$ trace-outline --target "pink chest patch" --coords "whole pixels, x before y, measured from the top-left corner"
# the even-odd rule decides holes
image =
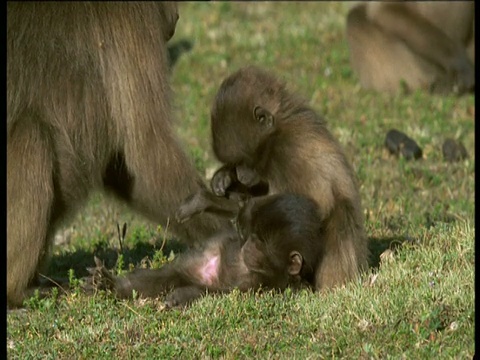
[[[203,264],[199,270],[199,272],[200,278],[202,283],[208,286],[213,284],[217,281],[218,277],[218,271],[220,256],[218,255],[210,258],[207,262]]]

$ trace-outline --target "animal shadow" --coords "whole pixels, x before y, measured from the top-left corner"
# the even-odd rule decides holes
[[[369,237],[369,248],[370,252],[369,267],[374,269],[378,269],[381,261],[381,254],[385,252],[388,249],[393,251],[397,248],[401,246],[405,243],[408,243],[413,241],[412,239],[404,236],[394,236],[382,238]]]

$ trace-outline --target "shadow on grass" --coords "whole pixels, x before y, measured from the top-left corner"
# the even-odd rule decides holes
[[[70,269],[73,269],[76,277],[80,278],[88,275],[87,267],[95,267],[94,256],[100,258],[108,269],[114,268],[121,251],[112,247],[105,243],[91,250],[79,249],[73,252],[55,255],[51,258],[49,272],[53,276],[58,276],[67,277]],[[386,249],[394,250],[406,242],[412,241],[411,239],[401,235],[383,238],[369,237],[369,248],[370,252],[369,267],[374,268],[378,268],[380,263],[380,256]],[[160,245],[152,245],[146,242],[137,242],[134,246],[130,246],[124,249],[123,254],[124,268],[128,268],[129,263],[137,266],[146,258],[152,260],[156,252],[160,250]],[[172,239],[166,242],[162,250],[164,256],[168,257],[171,252],[177,255],[185,251],[187,247],[178,241]]]
[[[70,269],[73,269],[76,278],[88,276],[87,267],[95,267],[94,256],[96,256],[103,261],[107,269],[111,269],[115,267],[121,251],[111,247],[106,243],[91,250],[79,249],[75,251],[52,256],[49,267],[48,273],[53,276],[67,277]],[[147,258],[151,260],[154,258],[154,254],[162,248],[158,245],[152,245],[146,242],[139,242],[132,246],[123,249],[123,254],[124,270],[127,269],[129,264],[133,264],[135,267],[139,266],[143,259]],[[186,249],[185,245],[175,240],[171,239],[166,242],[162,250],[164,256],[168,257],[172,250],[177,255]]]
[[[413,239],[403,236],[394,236],[382,238],[369,237],[369,248],[370,252],[369,267],[374,269],[378,269],[381,260],[380,257],[383,252],[388,249],[394,251],[398,247],[402,246],[404,243],[411,242]]]
[[[182,55],[192,50],[193,46],[193,42],[187,39],[182,39],[168,45],[168,56],[170,69],[172,69],[180,57]]]

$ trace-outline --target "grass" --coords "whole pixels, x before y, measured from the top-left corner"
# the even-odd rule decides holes
[[[307,291],[278,293],[267,291],[243,294],[236,291],[226,296],[207,296],[186,309],[164,310],[161,299],[120,301],[105,293],[87,297],[77,288],[68,295],[55,293],[46,299],[32,298],[26,302],[26,310],[10,312],[7,317],[7,352],[10,359],[211,358],[241,358],[308,359],[330,358],[363,359],[471,359],[474,354],[474,174],[474,96],[440,97],[419,92],[394,96],[362,90],[350,68],[344,30],[347,3],[268,3],[215,3],[184,3],[179,7],[181,16],[173,42],[186,39],[194,43],[193,49],[180,57],[172,72],[178,133],[199,169],[207,175],[218,166],[210,151],[209,112],[213,97],[222,79],[242,65],[251,63],[270,68],[306,97],[317,111],[325,116],[334,135],[340,140],[358,176],[372,252],[372,267],[361,279],[342,288],[317,294]],[[74,285],[86,272],[85,268],[93,265],[93,253],[107,260],[107,265],[125,271],[135,266],[159,266],[181,250],[182,246],[165,235],[165,228],[149,223],[132,213],[123,205],[95,193],[86,209],[58,234],[49,275],[69,276]],[[395,127],[416,140],[423,150],[424,160],[409,162],[390,156],[383,145],[386,132]],[[451,164],[443,162],[441,147],[447,136],[463,141],[470,157],[462,162]],[[116,224],[129,225],[121,250]]]

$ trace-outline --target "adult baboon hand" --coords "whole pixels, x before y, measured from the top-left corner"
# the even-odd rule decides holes
[[[175,213],[175,217],[177,222],[182,223],[188,221],[191,217],[200,213],[206,210],[209,204],[207,200],[206,190],[200,190],[199,192],[189,195],[185,200],[179,207]]]

